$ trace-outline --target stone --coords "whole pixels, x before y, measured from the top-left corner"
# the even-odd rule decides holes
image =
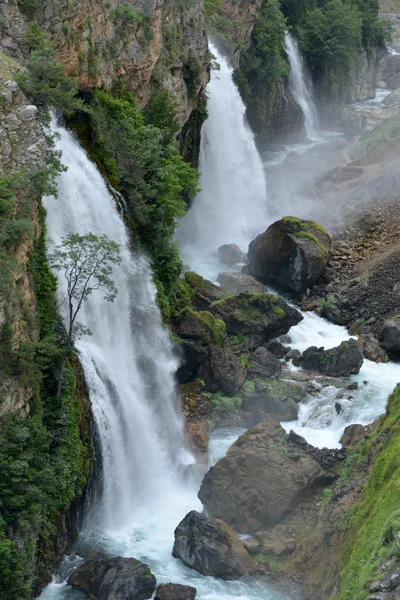
[[[205,425],[203,421],[186,421],[185,428],[186,438],[188,439],[191,446],[193,450],[204,453],[208,452],[208,438],[206,429]]]
[[[175,541],[173,549],[173,556],[180,559],[189,567],[204,575],[231,579],[246,575],[252,567],[252,560],[235,531],[222,520],[215,518],[209,518],[195,511],[190,511],[175,530]]]
[[[343,411],[343,407],[340,402],[335,402],[335,409],[337,414],[340,415]]]
[[[280,359],[284,358],[284,357],[286,353],[286,349],[284,345],[280,342],[276,340],[270,340],[267,344],[266,346],[267,350],[273,354],[278,358]]]
[[[286,358],[290,360],[291,359],[298,359],[301,357],[301,353],[299,350],[295,349],[291,349],[286,355]]]
[[[400,358],[400,317],[395,317],[391,319],[386,321],[385,321],[384,325],[379,334],[379,340],[382,346],[387,352],[391,356],[396,358]]]
[[[177,379],[179,383],[186,383],[195,379],[198,375],[199,366],[207,359],[207,347],[202,345],[201,343],[189,340],[183,340],[178,344],[176,346],[180,353],[182,362],[176,374]]]
[[[264,379],[272,377],[279,377],[282,369],[282,365],[278,358],[264,347],[258,347],[249,358],[249,370],[248,372],[251,377],[260,377]]]
[[[386,351],[381,347],[377,339],[371,334],[363,334],[358,337],[358,342],[362,347],[365,358],[375,362],[380,363],[388,362],[389,358]]]
[[[357,390],[359,386],[358,382],[352,382],[352,383],[348,385],[348,389],[351,390]]]
[[[208,310],[211,304],[217,301],[230,296],[230,294],[225,290],[200,276],[194,272],[189,271],[185,273],[185,281],[190,286],[193,291],[192,303],[195,309],[201,311]]]
[[[261,531],[281,521],[317,488],[327,483],[326,474],[317,461],[308,454],[302,445],[297,444],[295,452],[300,455],[298,460],[292,460],[289,455],[292,449],[290,439],[280,424],[274,420],[266,420],[249,430],[236,441],[228,451],[227,456],[219,460],[215,466],[211,468],[205,476],[198,495],[208,511],[217,518],[222,518],[238,532],[250,534]]]
[[[224,263],[228,265],[232,265],[247,262],[247,257],[236,244],[225,244],[218,248],[218,252],[220,260]]]
[[[310,347],[302,354],[301,365],[304,369],[317,371],[323,374],[335,377],[346,377],[359,372],[363,364],[364,359],[362,349],[355,339],[352,338],[347,341],[343,342],[337,347],[325,351],[324,348]]]
[[[250,275],[247,275],[243,273],[223,272],[219,274],[217,279],[221,286],[223,288],[229,292],[236,294],[251,291],[263,293],[267,291],[264,285],[258,282],[255,278]]]
[[[339,441],[340,444],[344,447],[349,447],[357,445],[361,439],[363,439],[365,435],[365,428],[360,424],[353,424],[346,427]]]
[[[226,330],[229,335],[258,335],[261,340],[266,342],[273,338],[286,334],[292,326],[296,325],[304,318],[298,311],[287,304],[281,297],[268,293],[245,292],[236,296],[231,296],[216,302],[209,306],[208,311],[225,322]]]
[[[133,558],[110,558],[101,555],[82,563],[71,575],[68,581],[71,585],[84,591],[94,600],[137,600],[145,600],[152,597],[156,586],[156,580],[148,566]]]
[[[197,592],[197,589],[193,587],[184,585],[171,583],[161,584],[157,589],[155,597],[155,600],[194,600]]]
[[[32,105],[28,105],[23,107],[18,111],[18,117],[21,121],[26,122],[30,122],[35,120],[37,115],[38,110],[36,106]]]
[[[204,361],[200,365],[198,369],[198,374],[200,378],[204,380],[206,391],[214,392],[221,391],[227,394],[234,395],[243,385],[246,379],[247,372],[242,363],[230,349],[209,346],[207,349],[207,355]]]
[[[331,248],[331,239],[328,233],[318,224],[312,221],[307,221],[292,217],[287,217],[272,224],[267,230],[250,243],[249,250],[249,272],[256,277],[278,284],[300,295],[317,282],[326,268]]]
[[[296,419],[298,415],[299,409],[298,405],[290,398],[284,398],[279,399],[272,396],[267,393],[244,395],[242,402],[242,410],[245,414],[243,419],[247,427],[251,427],[264,420],[272,417],[279,421],[291,421]]]

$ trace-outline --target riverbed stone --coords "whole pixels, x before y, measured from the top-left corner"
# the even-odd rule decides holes
[[[304,369],[317,371],[323,374],[335,377],[346,377],[359,372],[363,364],[364,356],[360,345],[354,338],[343,342],[338,346],[334,348],[326,350],[323,348],[311,347],[306,350],[302,355],[300,364]]]
[[[160,584],[156,591],[155,600],[194,600],[194,599],[198,590],[194,587],[185,585],[170,583],[165,584]]]
[[[266,292],[266,287],[251,276],[243,273],[220,272],[217,279],[223,288],[229,292],[236,294],[251,291],[263,293]]]
[[[251,378],[259,377],[266,379],[272,377],[279,377],[282,369],[282,365],[279,359],[265,348],[261,346],[262,347],[257,348],[249,358],[249,366],[248,373]]]
[[[214,392],[221,391],[227,394],[232,395],[239,391],[246,379],[247,375],[247,371],[237,356],[230,349],[210,346],[207,349],[207,355],[204,361],[199,367],[198,372],[199,377],[204,380],[206,391]]]
[[[227,265],[232,265],[247,262],[247,257],[243,251],[235,244],[226,244],[219,247],[218,250],[219,257],[222,262]]]

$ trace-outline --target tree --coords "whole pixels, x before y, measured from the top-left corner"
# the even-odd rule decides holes
[[[62,378],[68,354],[72,351],[76,339],[83,334],[91,334],[90,330],[77,321],[78,314],[83,304],[93,292],[98,290],[104,292],[104,301],[113,302],[118,292],[111,277],[113,266],[121,263],[120,246],[105,235],[99,237],[91,233],[82,236],[73,232],[62,239],[62,244],[56,247],[53,253],[49,257],[49,263],[52,268],[58,271],[64,276],[67,285],[65,302],[67,303],[67,324],[65,328],[65,352],[62,363],[61,372],[57,393],[57,400],[61,395]]]

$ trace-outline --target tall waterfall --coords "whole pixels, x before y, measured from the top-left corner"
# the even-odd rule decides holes
[[[291,34],[287,32],[285,35],[285,49],[288,55],[291,70],[290,77],[290,83],[292,92],[299,104],[303,112],[305,120],[305,126],[308,138],[315,139],[318,135],[318,126],[317,111],[312,99],[311,88],[311,82],[305,67],[298,44]]]
[[[127,232],[115,205],[115,201],[94,164],[90,162],[72,135],[53,121],[52,129],[60,135],[57,145],[62,152],[62,160],[69,170],[59,178],[59,199],[49,198],[45,200],[50,249],[70,232],[104,234],[121,245],[122,266],[115,269],[114,278],[119,293],[114,303],[104,302],[102,293],[92,293],[79,318],[94,334],[80,339],[77,345],[89,388],[93,411],[100,439],[104,476],[104,487],[100,505],[102,522],[108,526],[125,525],[132,517],[132,508],[146,502],[162,502],[167,488],[176,477],[183,437],[174,380],[177,364],[155,300],[156,292],[148,259],[137,253],[131,255]],[[65,282],[60,278],[60,297],[65,293]]]
[[[209,116],[203,127],[200,160],[200,184],[201,192],[182,221],[178,236],[181,242],[184,259],[195,271],[198,267],[197,262],[200,256],[206,255],[211,265],[213,253],[223,244],[236,243],[245,252],[249,242],[268,225],[267,194],[263,166],[254,141],[254,136],[245,119],[245,107],[238,90],[232,79],[233,69],[225,58],[212,45],[211,50],[216,57],[220,67],[220,71],[213,71],[212,78],[207,88]],[[209,271],[208,276],[213,277],[213,273]]]

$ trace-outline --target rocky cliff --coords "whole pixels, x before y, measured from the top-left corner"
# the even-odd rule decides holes
[[[69,75],[77,79],[82,90],[100,87],[108,90],[121,82],[133,92],[141,109],[145,106],[152,92],[161,87],[169,90],[176,106],[180,123],[184,124],[197,104],[197,96],[208,80],[208,49],[202,0],[185,3],[178,0],[137,0],[128,4],[122,0],[113,0],[109,2],[86,0],[44,0],[35,4],[38,9],[24,8],[28,3],[10,0],[0,3],[1,25],[3,33],[0,48],[15,57],[22,58],[26,52],[24,41],[28,21],[34,17],[56,42],[61,52],[61,58]],[[188,77],[194,69],[196,74],[194,90],[188,84]]]

